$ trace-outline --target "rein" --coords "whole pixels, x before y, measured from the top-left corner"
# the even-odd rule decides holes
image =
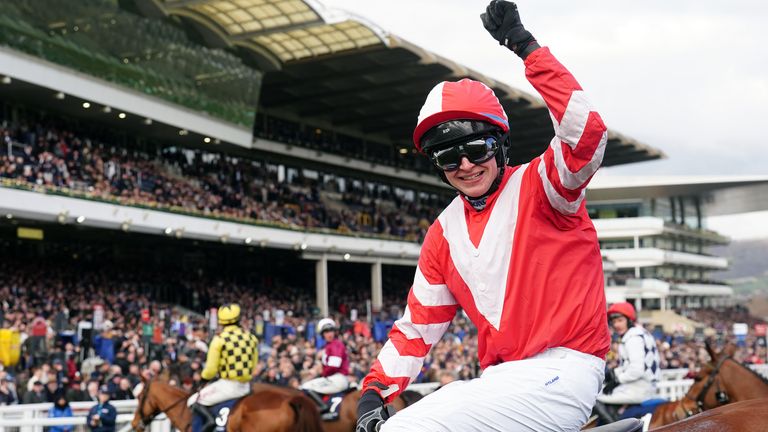
[[[719,380],[716,381],[717,376],[722,366],[727,360],[731,359],[731,355],[727,355],[719,360],[714,370],[710,375],[704,387],[695,400],[700,411],[704,411],[704,400],[707,393],[713,384],[716,384],[716,391],[715,396],[718,406],[728,403],[729,399],[728,395],[720,389],[720,385]]]
[[[719,406],[729,403],[729,398],[726,392],[722,391],[720,387],[720,381],[717,376],[722,366],[727,360],[731,359],[731,355],[727,355],[719,360],[711,374],[709,374],[707,381],[702,389],[695,398],[692,397],[687,394],[683,398],[696,403],[696,412],[685,407],[682,402],[679,405],[686,416],[679,418],[676,411],[673,415],[676,420],[681,420],[702,412],[705,410],[704,405],[704,401],[708,392],[714,383],[716,387],[715,398]]]

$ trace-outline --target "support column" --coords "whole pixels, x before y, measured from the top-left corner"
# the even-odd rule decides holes
[[[380,311],[383,305],[382,273],[382,264],[380,259],[371,265],[371,288],[372,310],[376,312]]]
[[[320,315],[324,317],[328,316],[329,311],[328,300],[328,281],[327,258],[324,254],[321,259],[316,262],[316,304],[320,311]]]
[[[665,311],[667,308],[667,298],[665,297],[660,297],[660,309],[661,311]]]

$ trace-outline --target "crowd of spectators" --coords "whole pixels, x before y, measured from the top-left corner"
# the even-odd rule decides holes
[[[242,325],[260,337],[260,362],[253,380],[297,387],[301,382],[316,377],[321,371],[317,340],[314,336],[314,324],[320,316],[309,292],[281,284],[275,277],[245,282],[223,277],[207,277],[161,274],[134,269],[96,268],[86,270],[62,263],[31,263],[7,257],[0,264],[0,325],[21,333],[22,349],[19,364],[0,370],[0,404],[53,402],[62,395],[69,401],[97,400],[99,386],[108,385],[114,400],[136,398],[142,379],[163,373],[178,385],[191,391],[200,385],[200,374],[212,332],[209,307],[236,300],[244,309]],[[341,326],[341,336],[350,351],[350,376],[358,381],[367,373],[394,319],[403,313],[397,303],[404,301],[408,282],[401,282],[405,288],[385,298],[388,304],[375,317],[373,326],[367,319],[363,296],[345,294],[333,296],[334,316]],[[436,345],[426,363],[420,381],[436,380],[445,375],[469,379],[477,374],[475,334],[464,317],[458,316],[446,337]],[[171,301],[158,301],[174,292],[179,298],[193,292],[189,309]]]
[[[266,290],[266,280],[244,282],[225,277],[192,277],[175,274],[161,275],[134,269],[127,271],[111,268],[77,269],[70,265],[51,263],[27,263],[9,258],[0,262],[0,322],[4,328],[17,330],[21,334],[22,352],[19,364],[0,370],[0,404],[52,402],[63,396],[68,401],[96,400],[100,386],[108,385],[113,399],[132,399],[140,391],[142,379],[164,374],[177,385],[191,391],[201,384],[200,372],[204,364],[208,341],[216,330],[210,327],[209,307],[233,301],[240,302],[244,311],[242,325],[260,337],[260,362],[254,374],[254,381],[295,387],[321,373],[319,342],[314,333],[314,325],[319,316],[309,291],[283,285],[271,277]],[[387,305],[369,321],[360,296],[338,296],[333,303],[334,317],[341,325],[341,337],[350,352],[350,381],[363,379],[386,338],[387,329],[402,312],[399,306],[404,300],[408,282],[400,281],[404,287],[387,298]],[[479,372],[476,330],[463,314],[459,312],[445,335],[433,348],[427,357],[417,382],[445,382],[476,377]],[[697,368],[709,360],[701,340],[677,334],[661,334],[658,341],[664,368]],[[685,312],[727,338],[734,319],[742,319],[752,325],[761,323],[739,307],[726,309],[691,310]],[[762,363],[765,358],[765,345],[751,333],[742,345],[738,360],[748,363]],[[193,293],[189,308],[179,306],[169,292],[179,296]]]
[[[425,173],[433,173],[431,164],[408,144],[399,148],[392,145],[379,142],[366,141],[331,130],[301,124],[262,113],[257,113],[253,136],[291,145],[300,146],[346,157],[350,157],[373,163],[407,169],[413,171]]]
[[[306,177],[302,168],[287,168],[288,175],[278,176],[278,167],[264,160],[236,158],[230,155],[169,147],[138,147],[110,142],[109,138],[93,136],[48,123],[11,124],[0,120],[0,134],[6,147],[0,159],[0,177],[34,187],[63,190],[94,198],[126,204],[160,208],[189,214],[233,219],[248,223],[266,223],[297,229],[317,229],[352,234],[369,234],[421,241],[430,224],[449,197],[424,196],[413,191],[399,191],[391,186],[319,173],[313,178]]]

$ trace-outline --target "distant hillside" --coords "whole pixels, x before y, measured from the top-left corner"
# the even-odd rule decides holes
[[[713,255],[725,257],[729,259],[731,265],[729,271],[714,273],[712,275],[715,279],[726,280],[732,280],[746,278],[755,278],[760,279],[764,277],[768,277],[768,239],[758,239],[760,240],[739,241],[735,241],[725,246],[712,247],[710,251]]]

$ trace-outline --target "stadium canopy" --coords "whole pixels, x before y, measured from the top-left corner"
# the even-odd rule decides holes
[[[421,48],[381,29],[365,20],[340,11],[326,9],[318,1],[300,0],[121,0],[120,5],[149,16],[177,18],[196,32],[207,46],[233,50],[249,63],[266,72],[261,90],[258,112],[371,140],[410,148],[410,138],[420,108],[429,90],[440,81],[467,78],[483,81],[494,90],[515,126],[512,132],[515,164],[539,156],[551,139],[552,127],[549,115],[541,100]],[[611,131],[604,162],[606,166],[664,158],[663,152]]]
[[[729,176],[717,175],[685,176],[612,176],[599,173],[591,182],[587,192],[587,199],[591,202],[603,201],[677,197],[684,196],[697,197],[701,199],[703,213],[708,216],[716,216],[768,210],[768,176],[762,175]]]

